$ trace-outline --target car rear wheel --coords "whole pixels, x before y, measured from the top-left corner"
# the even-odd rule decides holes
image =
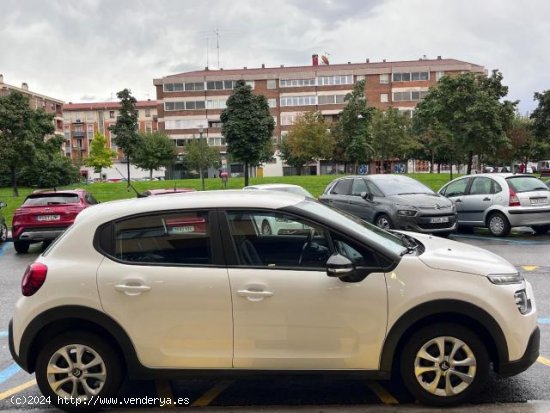
[[[499,212],[495,212],[490,215],[487,220],[487,225],[490,233],[494,236],[498,237],[502,237],[507,236],[510,232],[511,227],[509,222],[507,218],[503,214]]]
[[[488,377],[490,362],[486,348],[476,334],[458,324],[444,323],[439,323],[424,327],[412,335],[404,347],[401,359],[401,376],[406,387],[421,403],[438,406],[447,406],[464,402],[481,390]]]
[[[393,228],[393,224],[390,217],[388,215],[384,214],[380,214],[376,219],[375,221],[375,225],[383,229],[389,229]]]
[[[122,379],[121,361],[118,357],[118,352],[96,335],[86,332],[75,332],[60,335],[51,340],[43,347],[38,356],[36,367],[36,379],[39,387],[44,396],[49,397],[54,405],[66,411],[86,411],[99,410],[102,406],[89,406],[87,402],[102,397],[113,397],[117,395]]]
[[[8,229],[6,224],[2,224],[0,227],[0,242],[4,242],[7,240],[8,236]]]
[[[14,241],[14,247],[17,253],[23,254],[28,252],[30,244],[28,241]]]
[[[531,227],[536,234],[539,235],[543,235],[547,233],[550,229],[550,225],[542,225],[540,226],[533,226]]]

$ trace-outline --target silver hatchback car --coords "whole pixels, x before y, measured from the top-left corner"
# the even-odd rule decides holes
[[[512,227],[525,226],[531,227],[536,234],[544,234],[550,230],[550,189],[541,181],[532,175],[505,173],[500,174],[478,174],[461,177],[450,182],[440,189],[439,193],[450,199],[455,203],[458,214],[458,223],[461,228],[487,227],[492,235],[500,237],[508,235]]]

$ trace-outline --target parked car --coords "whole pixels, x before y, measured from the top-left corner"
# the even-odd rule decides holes
[[[550,180],[548,181],[545,182],[545,183],[549,190],[550,190]]]
[[[330,373],[362,372],[366,378],[387,379],[399,373],[408,389],[421,403],[447,405],[465,402],[482,388],[491,368],[505,377],[526,370],[538,358],[540,335],[532,286],[505,259],[479,248],[418,233],[388,232],[302,196],[258,191],[215,191],[192,193],[188,196],[147,198],[103,204],[83,211],[55,244],[26,269],[22,282],[22,293],[9,326],[9,347],[14,360],[28,373],[34,372],[39,388],[57,407],[74,410],[77,402],[88,411],[91,407],[83,402],[117,395],[122,379],[197,372],[228,375],[268,371]],[[256,225],[257,216],[281,215],[310,229],[307,233],[262,235]]]
[[[8,205],[4,202],[0,202],[0,243],[2,243],[6,241],[8,237],[8,229],[5,218],[3,215],[1,210],[7,206]]]
[[[423,184],[406,176],[390,174],[379,174],[381,175],[352,176],[336,179],[329,184],[319,199],[321,202],[353,214],[384,229],[402,229],[425,233],[438,233],[444,235],[448,235],[456,230],[456,212],[453,203],[439,195]]]
[[[547,186],[533,175],[504,173],[505,174],[480,174],[461,177],[450,182],[441,188],[439,193],[455,203],[458,214],[458,223],[460,227],[470,228],[477,227],[487,227],[493,236],[502,237],[508,235],[512,227],[529,226],[538,234],[545,234],[550,228],[550,193]]]
[[[273,234],[294,233],[304,230],[304,226],[300,224],[296,224],[295,222],[290,222],[279,216],[266,216],[261,219],[262,220],[257,222],[262,234],[268,235]],[[308,191],[302,187],[297,185],[280,183],[281,184],[264,184],[252,185],[244,187],[243,190],[250,191],[277,191],[291,193],[308,197],[309,198],[314,199],[313,195]]]
[[[49,242],[53,240],[72,225],[77,215],[84,209],[98,203],[92,194],[82,189],[74,190],[50,191],[36,191],[29,195],[20,207],[15,210],[12,223],[12,235],[15,249],[19,254],[28,252],[30,244],[44,241]]]
[[[141,193],[142,197],[161,195],[173,194],[190,192],[194,192],[196,190],[192,188],[165,188],[163,189],[155,189],[147,190]]]

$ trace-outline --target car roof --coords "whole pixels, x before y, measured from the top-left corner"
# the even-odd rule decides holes
[[[201,209],[224,208],[263,208],[278,209],[297,204],[305,200],[306,196],[282,192],[278,192],[274,197],[274,192],[268,191],[216,190],[218,191],[209,191],[178,193],[168,196],[136,198],[106,202],[87,208],[77,216],[76,222],[86,222],[95,225],[122,217],[157,211],[170,211],[191,208]]]

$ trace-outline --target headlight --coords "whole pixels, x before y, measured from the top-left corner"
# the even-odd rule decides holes
[[[521,314],[525,314],[529,312],[531,309],[531,302],[528,298],[525,289],[523,289],[518,291],[514,294],[515,302]]]
[[[399,210],[398,209],[397,214],[403,216],[407,216],[411,217],[416,215],[417,213],[417,211],[413,210]]]
[[[524,278],[519,273],[507,274],[490,274],[486,277],[494,284],[498,285],[515,284],[519,284],[523,282]]]

